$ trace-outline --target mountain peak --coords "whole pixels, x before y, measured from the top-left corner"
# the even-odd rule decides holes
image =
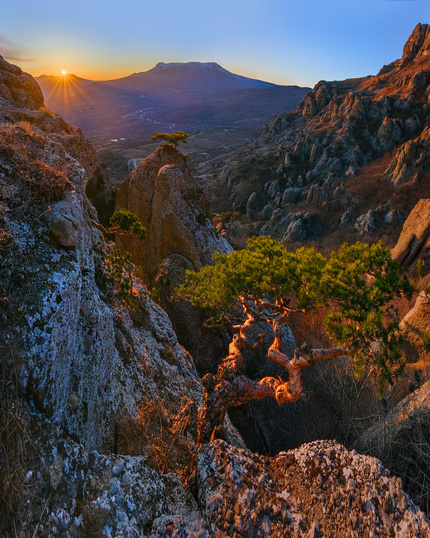
[[[414,29],[411,35],[405,45],[403,50],[403,54],[402,59],[407,61],[408,60],[412,60],[420,51],[424,54],[428,54],[430,49],[430,27],[428,24],[424,24],[418,23]]]
[[[169,62],[171,63],[158,62],[154,69],[172,68],[184,66],[199,69],[204,69],[215,70],[213,69],[224,70],[218,63],[214,62],[201,62],[193,61],[191,62]]]

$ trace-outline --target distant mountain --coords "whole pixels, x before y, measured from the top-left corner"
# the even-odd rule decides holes
[[[147,91],[160,91],[160,88],[164,89],[181,90],[205,90],[209,91],[225,89],[266,88],[275,86],[275,84],[245,77],[231,73],[215,62],[210,62],[202,63],[198,62],[178,63],[167,63],[159,62],[155,67],[146,72],[136,73],[129,76],[108,82],[108,84],[130,90],[141,91],[143,87]]]
[[[173,131],[178,129],[191,132],[209,128],[248,127],[258,127],[268,122],[275,113],[292,110],[310,89],[296,86],[282,86],[233,74],[214,62],[160,63],[148,71],[109,81],[93,81],[80,78],[74,75],[56,76],[42,76],[37,79],[42,89],[47,107],[65,117],[67,121],[80,127],[87,136],[100,138],[137,136],[142,137],[149,136],[157,131]]]

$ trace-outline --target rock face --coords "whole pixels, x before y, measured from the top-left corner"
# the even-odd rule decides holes
[[[430,363],[429,358],[429,351],[424,344],[425,335],[430,333],[430,301],[428,295],[422,290],[417,298],[414,306],[405,316],[402,320],[400,326],[405,343],[407,362],[412,363],[419,362],[422,369],[425,366],[429,367]]]
[[[126,177],[118,194],[116,210],[123,207],[137,214],[147,231],[147,236],[144,242],[119,236],[117,243],[122,249],[131,252],[134,262],[142,266],[150,282],[154,279],[163,260],[173,254],[179,254],[190,260],[195,270],[213,263],[212,257],[215,252],[227,253],[232,249],[223,238],[218,236],[209,220],[210,214],[209,204],[193,177],[188,159],[171,146],[167,145],[159,148]]]
[[[15,112],[10,108],[19,109],[40,110],[43,105],[43,95],[39,86],[32,76],[23,72],[20,68],[9,63],[0,56],[0,106],[7,109],[2,111],[4,115],[6,111]]]
[[[116,198],[116,192],[109,178],[106,165],[102,164],[97,167],[92,177],[88,182],[86,186],[86,193],[91,202],[97,210],[99,220],[104,226],[109,227],[109,220],[114,211]]]
[[[400,263],[406,268],[415,266],[418,260],[422,259],[426,264],[427,271],[429,269],[430,247],[429,241],[430,237],[430,199],[421,199],[414,208],[409,215],[403,226],[403,228],[397,243],[392,252],[392,257]]]
[[[386,171],[387,177],[396,187],[407,183],[413,183],[417,182],[426,174],[430,172],[430,128],[426,127],[420,135],[420,136],[401,145],[397,151],[395,156]]]
[[[213,444],[202,448],[198,457],[198,477],[200,485],[199,502],[213,535],[234,537],[251,536],[284,537],[369,535],[415,537],[428,535],[430,531],[429,523],[403,492],[400,479],[390,476],[377,459],[359,455],[332,441],[317,441],[288,452],[280,453],[276,458],[266,459],[244,450],[233,449],[220,440]]]
[[[201,387],[191,357],[179,344],[167,315],[151,300],[143,288],[135,288],[136,311],[127,308],[114,296],[110,299],[104,276],[103,262],[96,246],[102,238],[94,224],[98,217],[85,195],[85,184],[93,171],[89,158],[96,153],[80,133],[46,110],[19,109],[22,114],[33,114],[34,124],[2,122],[0,126],[1,243],[0,248],[0,288],[2,292],[2,314],[1,338],[6,350],[2,352],[3,368],[16,370],[21,388],[38,409],[78,438],[89,449],[99,449],[111,438],[120,420],[127,416],[136,417],[143,394],[153,399],[173,395],[172,408],[178,411],[183,395],[201,398]],[[22,105],[29,101],[36,108],[38,93],[27,74],[21,89],[2,101],[2,117],[17,113],[16,104]],[[18,71],[10,66],[3,78]],[[31,93],[27,100],[21,94],[29,88]],[[164,382],[154,383],[154,374]]]
[[[194,179],[188,159],[172,146],[166,145],[159,148],[125,178],[118,195],[116,205],[117,210],[123,207],[137,214],[147,231],[145,241],[123,236],[117,237],[117,244],[123,250],[131,252],[134,263],[142,265],[147,281],[156,285],[160,299],[160,303],[169,315],[180,342],[194,355],[200,371],[204,373],[216,366],[217,362],[223,355],[228,344],[227,336],[220,330],[214,334],[202,325],[208,315],[175,296],[174,288],[180,285],[185,278],[185,270],[195,270],[214,263],[212,258],[215,252],[227,253],[232,251],[231,245],[215,230],[209,219],[211,212],[209,204],[201,189]]]

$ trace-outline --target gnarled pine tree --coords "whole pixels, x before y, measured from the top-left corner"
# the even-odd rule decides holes
[[[205,391],[204,403],[199,419],[198,444],[208,442],[219,435],[222,429],[226,409],[256,399],[275,398],[279,404],[298,401],[306,396],[301,374],[302,369],[319,360],[326,360],[337,356],[348,355],[353,359],[357,376],[369,369],[381,394],[386,382],[391,382],[402,372],[403,364],[399,348],[400,340],[397,317],[391,302],[403,294],[410,296],[413,289],[398,263],[391,259],[390,251],[380,243],[372,245],[360,243],[344,245],[327,259],[312,248],[300,248],[294,252],[288,251],[278,242],[268,237],[257,237],[249,239],[246,249],[226,255],[216,253],[214,266],[203,267],[199,272],[188,272],[185,282],[177,291],[194,305],[212,311],[211,324],[225,324],[237,331],[230,345],[227,356],[222,359],[216,375],[208,374],[203,378]],[[334,345],[328,349],[311,349],[305,344],[295,350],[291,358],[282,351],[282,325],[298,312],[308,312],[323,306],[329,310],[324,319],[326,330]],[[267,351],[267,358],[283,366],[289,375],[287,380],[269,377],[254,381],[240,372],[243,361],[242,351],[247,345],[247,335],[256,321],[265,321],[273,326],[274,340]],[[234,324],[233,310],[237,318],[238,309],[242,315],[239,323]]]

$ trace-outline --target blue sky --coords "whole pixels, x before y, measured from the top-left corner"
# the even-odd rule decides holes
[[[33,75],[60,74],[63,69],[84,78],[111,79],[150,69],[158,62],[215,61],[232,72],[281,84],[295,84],[312,86],[321,79],[332,80],[374,74],[385,64],[401,57],[403,45],[418,22],[430,23],[430,0],[212,0],[163,0],[158,2],[143,0],[72,0],[2,0],[0,27],[0,54]]]

